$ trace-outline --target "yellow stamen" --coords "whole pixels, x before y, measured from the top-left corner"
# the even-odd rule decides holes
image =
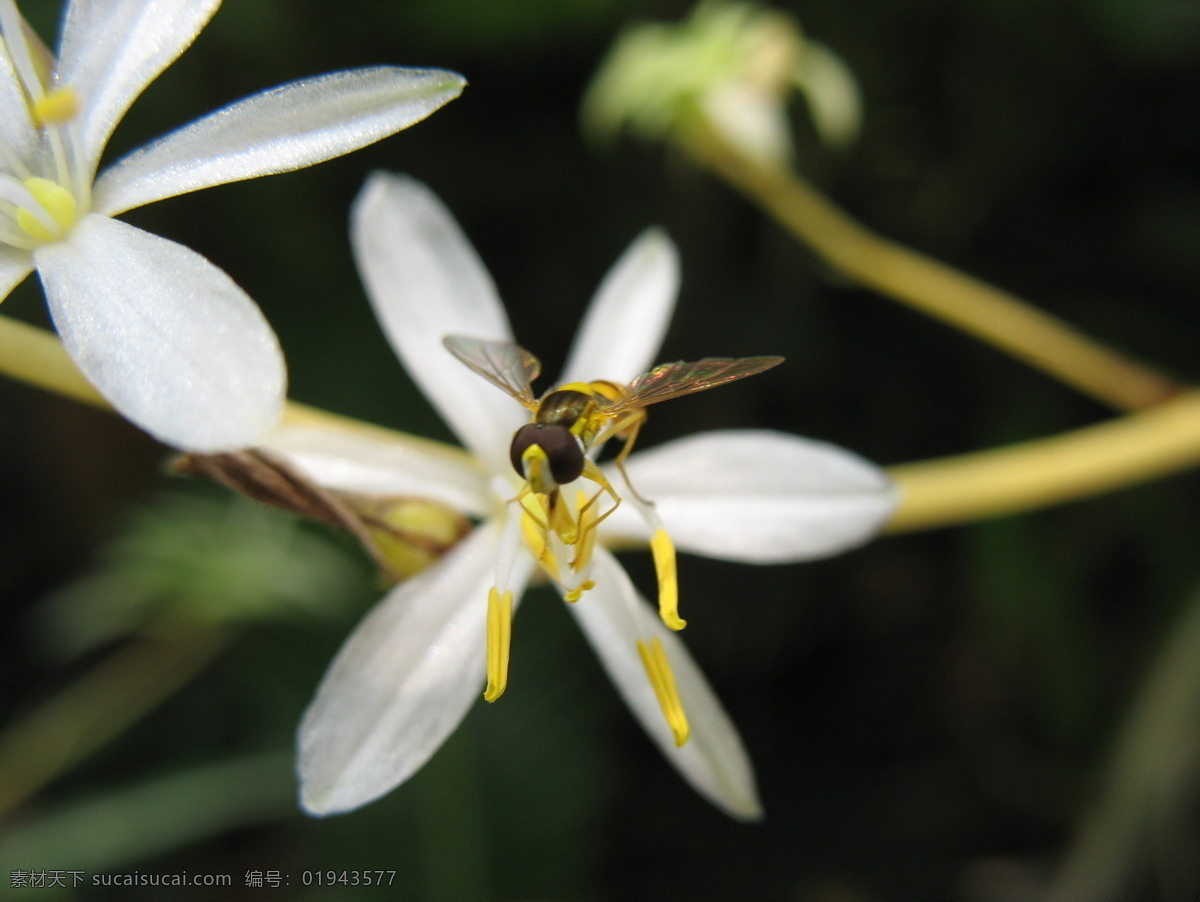
[[[686,622],[678,616],[678,589],[675,550],[673,543],[664,529],[658,528],[651,539],[650,544],[658,580],[659,608],[660,618],[668,628],[678,631],[686,627]]]
[[[522,511],[520,523],[522,534],[526,544],[534,558],[540,560],[545,553],[546,543],[544,536],[544,530],[534,517],[527,511]]]
[[[550,527],[566,545],[575,545],[580,537],[581,527],[561,495],[553,497],[551,507]]]
[[[640,639],[637,643],[638,653],[652,685],[657,699],[673,734],[676,746],[680,747],[686,743],[690,734],[690,728],[678,692],[673,673],[660,640],[656,637],[648,644]]]
[[[30,177],[22,183],[41,207],[60,228],[52,230],[30,210],[23,208],[17,210],[17,223],[25,232],[38,241],[49,242],[59,240],[74,224],[78,216],[78,209],[75,199],[71,193],[56,182],[40,177]]]
[[[533,557],[553,580],[560,581],[560,573],[557,560],[549,551],[545,533],[545,529],[527,509],[521,516],[521,527],[523,538]]]
[[[549,528],[547,511],[548,501],[546,496],[536,494],[526,485],[521,490],[516,499],[524,512],[540,530],[545,531]]]
[[[583,593],[595,587],[595,582],[591,580],[586,580],[576,588],[565,593],[563,597],[565,601],[572,603],[576,602],[582,597]]]
[[[78,114],[80,105],[78,96],[70,87],[63,87],[48,93],[34,103],[32,110],[36,121],[40,125],[58,125],[66,123],[74,119]]]
[[[495,587],[489,589],[487,624],[487,685],[484,695],[485,701],[494,702],[506,691],[510,652],[512,609],[512,593],[506,590],[502,597]]]

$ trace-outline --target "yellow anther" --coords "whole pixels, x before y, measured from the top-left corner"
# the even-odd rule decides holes
[[[16,217],[18,225],[28,234],[38,241],[47,242],[60,240],[76,222],[78,215],[78,207],[72,194],[56,182],[40,177],[30,177],[22,183],[38,204],[59,227],[53,230],[41,219],[28,209],[18,208]]]
[[[521,527],[523,538],[533,557],[548,575],[557,582],[561,579],[557,559],[549,551],[544,528],[528,511],[524,511],[521,518]]]
[[[690,728],[678,692],[673,673],[660,640],[656,637],[648,644],[640,639],[637,643],[637,649],[658,701],[673,735],[677,747],[684,745],[689,738]]]
[[[33,110],[35,121],[40,125],[58,125],[66,123],[74,119],[78,114],[80,106],[78,95],[69,87],[64,87],[50,92],[34,103]]]
[[[659,607],[660,618],[667,627],[673,630],[682,630],[687,623],[678,616],[678,587],[674,544],[664,529],[659,528],[655,532],[650,542],[658,583]]]
[[[565,593],[563,597],[565,601],[573,603],[579,600],[585,592],[595,587],[595,582],[591,580],[586,580],[576,588]]]
[[[561,496],[555,498],[551,508],[550,527],[566,545],[575,545],[580,537],[581,525]]]
[[[489,589],[487,624],[487,684],[484,695],[485,701],[494,702],[506,691],[510,653],[512,609],[512,593],[506,590],[502,597],[495,587]]]
[[[534,493],[529,487],[525,486],[518,495],[516,499],[525,514],[543,531],[548,529],[548,501],[547,496]]]
[[[545,554],[546,544],[543,530],[533,517],[526,511],[522,511],[520,525],[525,543],[533,557],[538,560]]]

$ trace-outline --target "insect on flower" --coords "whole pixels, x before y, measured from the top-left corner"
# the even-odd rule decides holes
[[[658,578],[660,616],[670,629],[682,629],[686,622],[679,618],[674,546],[650,502],[637,494],[623,466],[646,419],[648,406],[703,391],[768,370],[784,361],[782,357],[715,358],[663,364],[623,385],[607,380],[567,383],[536,397],[531,386],[542,370],[538,358],[514,343],[451,335],[444,338],[445,347],[465,365],[513,397],[532,413],[532,421],[515,431],[510,448],[510,459],[524,484],[514,500],[522,507],[522,528],[525,539],[544,571],[565,590],[567,601],[575,601],[594,584],[586,578],[598,525],[623,501],[591,457],[610,437],[624,442],[614,461],[629,489],[630,498],[652,529],[651,548]],[[560,489],[582,477],[598,486],[590,496],[581,491],[574,497]],[[607,493],[612,502],[600,512],[598,501]]]
[[[535,539],[564,556],[579,552],[526,515],[526,505],[547,522],[532,488],[524,506],[515,500],[527,483],[509,459],[514,433],[536,418],[533,369],[515,349],[512,328],[493,281],[452,215],[428,187],[404,175],[373,173],[353,207],[351,235],[360,271],[380,324],[410,375],[463,445],[463,451],[332,420],[289,422],[266,439],[263,447],[327,491],[377,498],[424,497],[468,516],[475,527],[428,568],[391,589],[354,630],[332,661],[297,733],[302,806],[316,816],[349,811],[391,792],[423,767],[467,716],[486,677],[485,699],[496,700],[505,689],[508,626],[535,573],[544,571]],[[640,441],[623,463],[630,479],[652,506],[632,496],[616,466],[601,468],[625,500],[599,527],[589,571],[596,584],[579,603],[565,605],[630,711],[665,757],[699,793],[738,820],[756,820],[762,812],[749,755],[729,715],[684,643],[640,593],[612,550],[651,539],[643,507],[658,515],[670,530],[672,546],[700,556],[757,565],[795,563],[829,556],[862,544],[877,532],[896,506],[896,491],[880,469],[834,445],[766,429],[729,429],[696,433],[645,451]],[[593,395],[592,379],[607,377],[629,393],[633,376],[651,369],[675,305],[679,281],[678,251],[665,233],[652,227],[637,238],[603,277],[566,356],[556,388],[578,381]],[[581,477],[575,483],[549,484],[557,503],[578,515],[580,490],[594,495],[598,484]],[[472,367],[445,351],[444,337],[464,334],[492,340],[492,363],[475,361],[488,344],[455,338]],[[570,558],[549,556],[572,581]],[[582,458],[598,460],[599,431]],[[594,506],[597,514],[614,503],[605,491]],[[490,372],[498,367],[504,393],[496,391]],[[620,419],[650,405],[643,396]],[[601,428],[617,425],[607,418],[584,421]]]

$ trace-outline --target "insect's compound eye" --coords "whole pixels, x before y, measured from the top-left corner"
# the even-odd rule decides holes
[[[554,424],[532,423],[522,427],[515,433],[510,449],[510,459],[517,473],[525,478],[523,459],[528,448],[535,445],[543,451],[547,459],[554,481],[560,485],[572,482],[581,475],[584,465],[584,455],[578,441],[568,428]]]

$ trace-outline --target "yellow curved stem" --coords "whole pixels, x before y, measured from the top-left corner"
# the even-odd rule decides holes
[[[1172,396],[1178,387],[1162,375],[1081,334],[1070,325],[1027,304],[1024,300],[873,232],[842,211],[795,172],[761,164],[742,155],[700,119],[677,132],[679,145],[690,155],[748,197],[838,271],[862,285],[908,305],[991,344],[1118,410],[1133,410],[1152,406]]]
[[[5,317],[0,317],[0,373],[18,380],[103,410],[112,410],[111,406],[85,378],[71,360],[55,335],[45,330]]]
[[[112,411],[112,406],[84,377],[53,333],[0,315],[0,373],[16,380],[80,402],[101,410]],[[412,446],[416,445],[457,459],[466,466],[474,466],[474,459],[463,449],[432,440],[399,432],[289,400],[285,408],[283,424],[289,426],[315,426],[352,431]]]
[[[1094,495],[1188,469],[1200,462],[1200,393],[1199,389],[1183,392],[1162,404],[1079,430],[1001,448],[894,466],[887,470],[900,489],[901,502],[886,528],[891,533],[964,523],[1008,513],[1038,508]],[[103,409],[111,409],[87,382],[51,333],[0,316],[0,373]],[[469,459],[460,449],[290,402],[284,418],[287,424],[312,424],[366,431],[391,441],[420,444]]]
[[[1093,495],[1189,468],[1200,462],[1200,390],[1192,390],[1156,407],[1074,431],[1023,443],[950,457],[894,466],[887,470],[901,491],[901,503],[887,526],[888,531],[905,531],[972,521],[1046,506]]]

